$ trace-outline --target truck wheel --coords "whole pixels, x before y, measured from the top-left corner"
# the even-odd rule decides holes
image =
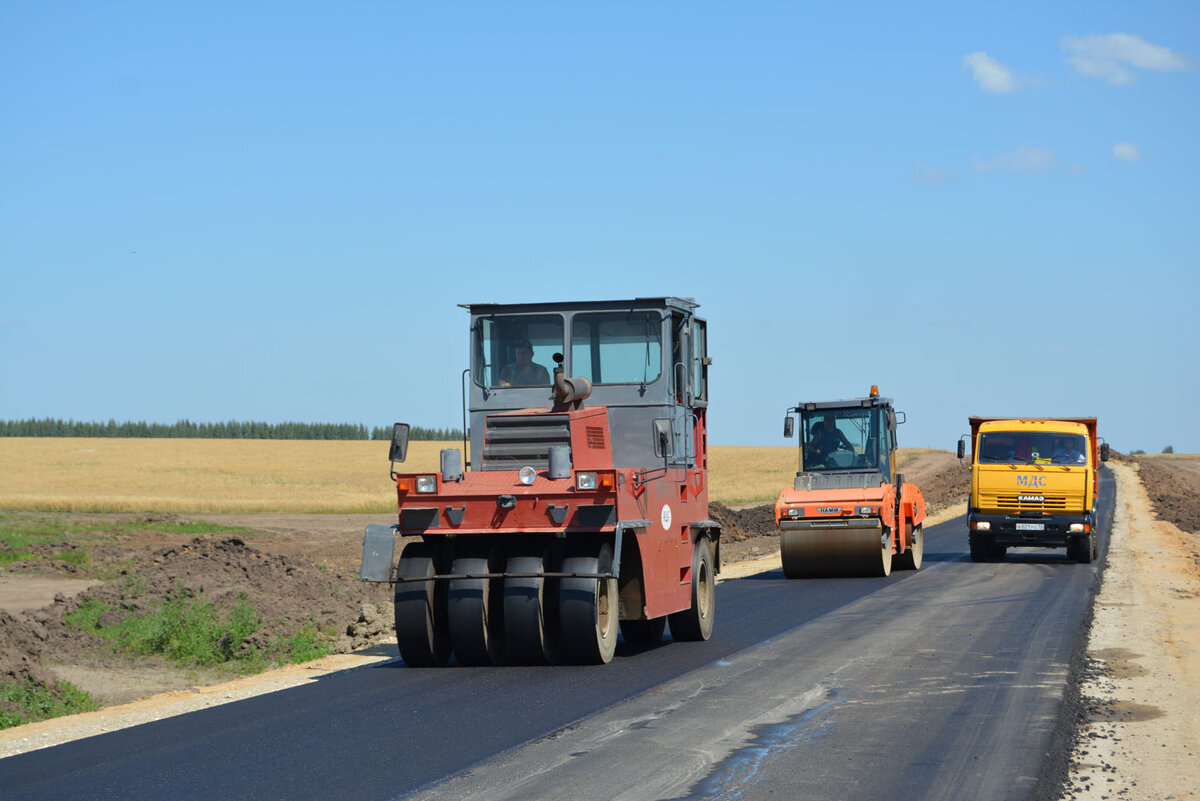
[[[648,644],[656,644],[661,641],[665,631],[667,620],[665,616],[647,620],[620,620],[620,628],[621,634],[627,643]]]
[[[680,641],[704,641],[709,639],[713,628],[715,612],[715,578],[713,570],[713,555],[712,546],[707,538],[700,538],[694,547],[692,574],[691,605],[689,609],[668,616],[671,632],[674,639]]]
[[[1072,538],[1072,543],[1074,546],[1074,554],[1072,558],[1076,561],[1083,564],[1089,564],[1093,562],[1096,556],[1097,548],[1096,536],[1094,532],[1090,532],[1089,534]]]
[[[504,612],[502,579],[471,578],[467,579],[452,579],[449,584],[448,597],[448,618],[450,637],[458,663],[465,665],[489,665],[502,663],[505,652],[503,621]],[[460,556],[454,560],[451,572],[457,574],[501,573],[504,568],[504,561],[498,548],[493,548],[488,552]]]
[[[1003,561],[1006,556],[1007,546],[998,544],[993,541],[987,541],[987,553],[989,561]]]
[[[511,656],[519,663],[534,664],[554,663],[558,659],[559,647],[557,609],[557,598],[550,580],[541,575],[551,567],[548,554],[540,550],[511,555],[507,562],[507,573],[540,574],[529,577],[509,577],[504,580],[504,624]]]
[[[988,543],[983,537],[975,535],[969,535],[970,558],[974,562],[985,562],[990,561]]]
[[[1079,538],[1073,536],[1068,538],[1066,549],[1066,557],[1069,561],[1073,561],[1077,562],[1081,561],[1080,556]]]
[[[449,658],[451,649],[447,620],[447,596],[445,583],[431,579],[437,572],[433,549],[423,543],[415,543],[403,549],[398,568],[398,577],[414,579],[429,577],[427,581],[398,581],[395,586],[394,618],[399,652],[407,665],[417,667],[445,665]]]
[[[605,664],[611,661],[614,654],[618,637],[618,620],[619,610],[617,578],[602,579],[578,577],[565,577],[560,581],[559,604],[563,651],[569,661],[581,664]],[[612,547],[607,543],[601,543],[596,556],[569,556],[563,560],[562,573],[611,573],[613,560]]]
[[[919,570],[923,560],[923,534],[922,525],[912,526],[911,521],[906,524],[909,534],[908,548],[904,553],[895,557],[894,565],[897,569],[912,570]]]

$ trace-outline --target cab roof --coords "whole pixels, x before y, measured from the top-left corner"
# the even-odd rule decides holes
[[[690,313],[700,306],[693,298],[687,297],[664,296],[621,300],[537,302],[509,304],[489,303],[471,303],[458,305],[474,314],[521,313],[554,311],[607,310],[618,310],[634,308],[676,308]]]

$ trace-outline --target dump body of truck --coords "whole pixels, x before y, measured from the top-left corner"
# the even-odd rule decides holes
[[[781,491],[775,506],[775,519],[780,532],[781,562],[787,578],[889,575],[893,567],[919,569],[923,558],[924,497],[919,488],[895,472],[897,414],[889,398],[880,397],[874,385],[868,397],[834,401],[806,402],[788,410],[784,434],[792,437],[794,415],[800,416],[800,465],[792,488]]]
[[[605,663],[612,658],[619,630],[626,640],[658,641],[669,623],[674,640],[707,640],[713,627],[720,526],[708,517],[707,434],[707,329],[690,298],[653,298],[624,301],[535,304],[472,304],[468,407],[471,465],[457,449],[443,451],[440,471],[424,474],[395,474],[399,516],[397,525],[368,527],[364,540],[363,579],[395,582],[397,640],[406,663],[441,666],[454,654],[460,664],[541,663]],[[397,536],[405,542],[398,561],[393,560]]]
[[[1066,549],[1069,557],[1081,562],[1092,562],[1097,555],[1096,506],[1099,464],[1108,458],[1108,446],[1099,442],[1096,417],[1046,418],[1002,418],[970,416],[972,450],[970,454],[971,484],[968,511],[969,541],[972,561],[995,561],[1003,558],[1008,547],[1027,546]],[[960,440],[959,455],[964,456],[964,445]]]

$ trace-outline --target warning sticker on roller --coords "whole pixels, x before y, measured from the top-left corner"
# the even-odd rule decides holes
[[[662,508],[660,519],[664,530],[669,530],[672,522],[672,513],[669,505],[664,504]]]

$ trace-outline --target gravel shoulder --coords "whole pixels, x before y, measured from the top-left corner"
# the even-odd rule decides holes
[[[1117,482],[1117,502],[1101,589],[1096,599],[1087,648],[1087,667],[1079,688],[1082,702],[1076,743],[1068,780],[1061,798],[1073,801],[1100,801],[1108,799],[1182,800],[1200,798],[1200,623],[1196,599],[1200,598],[1200,537],[1154,515],[1156,508],[1139,479],[1140,464],[1109,462]],[[1159,475],[1157,483],[1175,496],[1177,482]],[[1191,521],[1200,501],[1193,494],[1186,520]],[[1151,474],[1167,469],[1166,477],[1176,472],[1155,462]],[[1199,460],[1183,466],[1184,472],[1200,466]]]

